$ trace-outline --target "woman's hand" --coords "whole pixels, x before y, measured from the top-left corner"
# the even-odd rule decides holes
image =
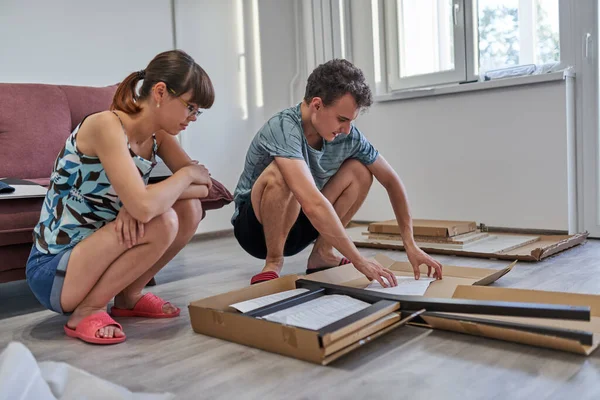
[[[200,164],[197,160],[192,160],[188,165],[183,168],[187,169],[192,179],[192,183],[200,185],[206,185],[210,191],[212,184],[211,176],[208,170],[205,166]]]
[[[115,221],[115,229],[118,239],[119,245],[125,243],[129,249],[138,244],[140,239],[144,237],[144,224],[138,221],[131,216],[124,207],[121,207]]]

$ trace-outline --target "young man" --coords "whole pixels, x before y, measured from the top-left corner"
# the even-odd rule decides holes
[[[252,278],[251,284],[277,278],[282,270],[284,257],[296,254],[316,240],[307,264],[307,273],[351,263],[368,278],[377,280],[383,287],[388,286],[382,277],[394,287],[397,283],[394,274],[377,263],[366,259],[361,255],[345,232],[345,227],[363,203],[372,184],[373,176],[386,188],[401,231],[408,258],[414,269],[415,279],[419,278],[419,265],[427,264],[429,276],[434,268],[434,277],[442,279],[442,266],[415,244],[410,213],[406,193],[400,178],[381,155],[352,123],[360,111],[372,105],[372,95],[361,70],[345,60],[335,59],[319,66],[309,76],[303,102],[276,114],[261,128],[253,140],[248,151],[244,168],[234,194],[236,209],[232,219],[235,235],[240,244],[250,255],[266,261],[263,270]],[[345,257],[335,255],[333,247]]]

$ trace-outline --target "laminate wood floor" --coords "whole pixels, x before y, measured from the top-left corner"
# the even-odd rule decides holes
[[[244,253],[233,237],[191,242],[157,277],[158,284],[152,291],[182,307],[182,316],[169,320],[121,319],[129,339],[125,343],[108,347],[92,346],[65,336],[62,327],[67,318],[41,309],[23,281],[0,285],[0,351],[11,341],[19,341],[25,344],[39,361],[62,361],[135,391],[172,392],[182,399],[279,399],[329,399],[334,398],[405,399],[600,399],[600,352],[584,357],[567,353],[458,334],[412,327],[401,328],[348,355],[327,368],[194,333],[191,327],[186,305],[191,301],[247,286],[252,275],[260,270],[262,263]],[[539,263],[518,263],[511,273],[496,282],[497,286],[600,294],[600,241],[590,240],[585,244]],[[434,256],[443,263],[496,269],[508,265],[505,261],[444,256]],[[309,249],[287,260],[284,273],[303,273]],[[362,249],[363,254],[371,256],[381,252],[397,260],[406,260],[405,252]]]

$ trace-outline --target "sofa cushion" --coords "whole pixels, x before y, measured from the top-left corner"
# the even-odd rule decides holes
[[[55,159],[71,131],[71,118],[67,99],[63,91],[56,85],[0,83],[0,140],[0,177],[35,178],[50,176]]]
[[[70,110],[71,120],[71,130],[72,132],[83,119],[87,115],[98,112],[108,110],[112,102],[113,97],[118,85],[103,87],[75,86],[62,85],[61,88],[66,96]]]
[[[4,247],[5,246],[15,245],[22,244],[33,244],[33,230],[30,228],[23,228],[5,231],[0,229],[0,246]]]

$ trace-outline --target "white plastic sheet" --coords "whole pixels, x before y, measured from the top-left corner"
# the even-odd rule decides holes
[[[167,393],[154,394],[150,393],[133,393],[125,388],[94,376],[82,370],[65,363],[48,361],[38,363],[32,353],[20,342],[11,342],[0,355],[0,400],[71,400],[84,398],[88,400],[104,400],[108,399],[121,400],[167,400],[175,398],[173,394]]]

